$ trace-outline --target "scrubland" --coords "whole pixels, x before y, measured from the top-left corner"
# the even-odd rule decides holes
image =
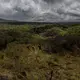
[[[27,25],[29,24],[20,25],[0,24],[0,78],[8,80],[80,80],[80,25],[69,25],[65,24],[65,25],[54,24],[36,25]]]

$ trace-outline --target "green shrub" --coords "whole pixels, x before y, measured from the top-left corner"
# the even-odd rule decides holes
[[[63,36],[66,35],[67,32],[66,31],[61,29],[62,28],[56,27],[49,29],[45,32],[44,33],[43,35],[47,37],[53,37],[59,35]]]
[[[78,35],[80,35],[80,26],[77,26],[73,27],[69,27],[67,30],[67,34],[70,35],[75,35],[73,36]]]

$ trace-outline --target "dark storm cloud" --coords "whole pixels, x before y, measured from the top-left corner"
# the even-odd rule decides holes
[[[53,3],[62,2],[64,0],[44,0],[45,2],[53,4]]]
[[[75,19],[79,19],[80,15],[80,0],[14,0],[16,1],[12,0],[0,0],[0,16],[1,18],[12,19],[18,20],[33,21],[37,20],[44,21],[53,21],[57,20],[55,21],[62,20],[66,20]]]

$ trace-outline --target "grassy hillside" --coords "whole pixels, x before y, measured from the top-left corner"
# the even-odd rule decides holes
[[[8,80],[80,80],[80,28],[79,24],[77,25],[63,25],[55,24],[57,25],[52,24],[42,25],[16,25],[4,24],[0,24],[0,76],[1,80],[5,79]]]

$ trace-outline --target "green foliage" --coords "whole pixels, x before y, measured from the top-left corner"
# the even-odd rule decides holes
[[[51,25],[38,25],[40,26],[35,25],[36,27],[31,26],[27,25],[17,25],[3,24],[1,25],[0,26],[0,75],[7,76],[11,80],[54,80],[79,80],[80,78],[80,57],[80,29],[79,25],[74,27],[73,24],[70,28],[69,25],[61,25],[57,24]]]
[[[31,34],[28,32],[31,27],[30,27],[26,25],[18,26],[20,25],[15,26],[17,25],[3,25],[1,26],[0,27],[0,44],[1,48],[0,49],[5,48],[7,45],[8,44],[12,42],[23,43],[28,43],[32,34]]]
[[[74,27],[69,27],[67,30],[67,34],[70,35],[80,35],[80,26],[76,26]]]
[[[64,36],[67,32],[64,30],[58,27],[52,27],[54,28],[48,29],[45,33],[44,31],[44,36],[49,37],[57,36],[58,35]]]

